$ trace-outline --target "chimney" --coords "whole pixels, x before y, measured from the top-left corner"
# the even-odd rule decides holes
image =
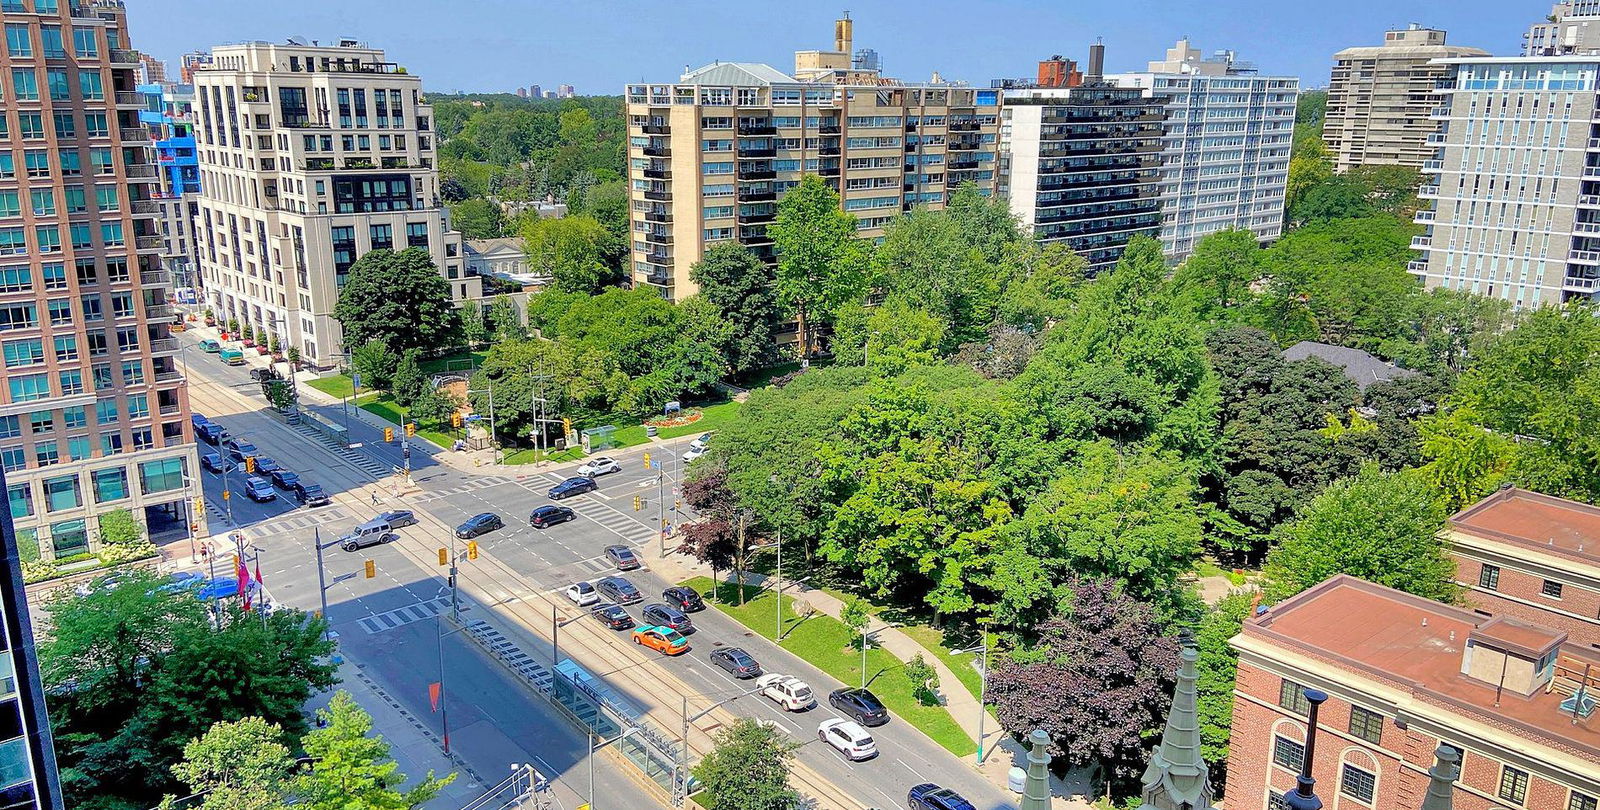
[[[1420,810],[1453,810],[1453,784],[1458,777],[1460,756],[1456,750],[1441,743],[1435,751],[1436,763],[1429,771],[1430,780]]]
[[[836,20],[835,27],[835,44],[834,51],[847,54],[853,53],[853,23],[847,9],[840,19]]]
[[[1314,759],[1318,717],[1320,705],[1328,699],[1328,694],[1320,690],[1306,688],[1303,693],[1310,706],[1307,727],[1307,733],[1301,772],[1297,778],[1297,787],[1285,793],[1283,797],[1284,804],[1291,810],[1321,810],[1323,803],[1314,793],[1315,780],[1312,774]]]
[[[1093,84],[1102,81],[1104,73],[1104,67],[1105,47],[1102,40],[1097,38],[1097,42],[1090,46],[1087,67],[1085,74],[1085,84]]]
[[[1048,749],[1051,742],[1049,735],[1041,729],[1034,729],[1027,738],[1030,748],[1027,757],[1028,764],[1020,806],[1021,810],[1051,810],[1051,797],[1049,783],[1049,766],[1051,759]]]

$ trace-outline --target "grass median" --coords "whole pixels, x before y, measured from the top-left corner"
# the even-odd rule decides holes
[[[922,705],[914,696],[915,685],[904,675],[904,663],[880,648],[870,648],[867,657],[868,688],[885,703],[897,720],[911,724],[957,756],[965,756],[976,750],[973,742],[943,707]],[[853,644],[854,633],[839,620],[818,612],[802,618],[794,611],[794,599],[785,595],[782,636],[778,644],[849,687],[861,684],[861,653]],[[739,586],[723,583],[716,588],[717,598],[712,605],[765,638],[773,639],[776,619],[773,593],[753,586],[745,586],[745,604],[739,605]],[[714,583],[707,577],[696,577],[681,583],[703,594],[710,595]],[[821,701],[833,689],[832,685],[813,684]]]

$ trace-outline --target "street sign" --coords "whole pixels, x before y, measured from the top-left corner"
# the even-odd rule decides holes
[[[652,461],[650,465],[652,469],[660,470],[662,467],[662,463],[659,461]]]
[[[352,384],[354,389],[359,389],[361,386],[361,378],[359,372],[352,372],[351,379],[352,377]]]

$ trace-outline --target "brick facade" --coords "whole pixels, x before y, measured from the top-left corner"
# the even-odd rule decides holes
[[[1458,565],[1457,582],[1462,586],[1464,599],[1472,608],[1497,615],[1506,615],[1540,624],[1569,633],[1572,640],[1586,644],[1600,644],[1600,590],[1591,589],[1572,577],[1535,572],[1516,566],[1516,560],[1501,559],[1498,564],[1476,559],[1458,551],[1452,554]],[[1547,581],[1559,584],[1561,593],[1559,598],[1544,593]],[[1491,569],[1485,577],[1485,566]]]

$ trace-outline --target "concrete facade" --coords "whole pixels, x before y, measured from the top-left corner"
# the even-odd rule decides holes
[[[1552,56],[1600,53],[1600,0],[1569,0],[1554,4],[1547,18],[1530,26],[1523,36],[1523,56]]]

